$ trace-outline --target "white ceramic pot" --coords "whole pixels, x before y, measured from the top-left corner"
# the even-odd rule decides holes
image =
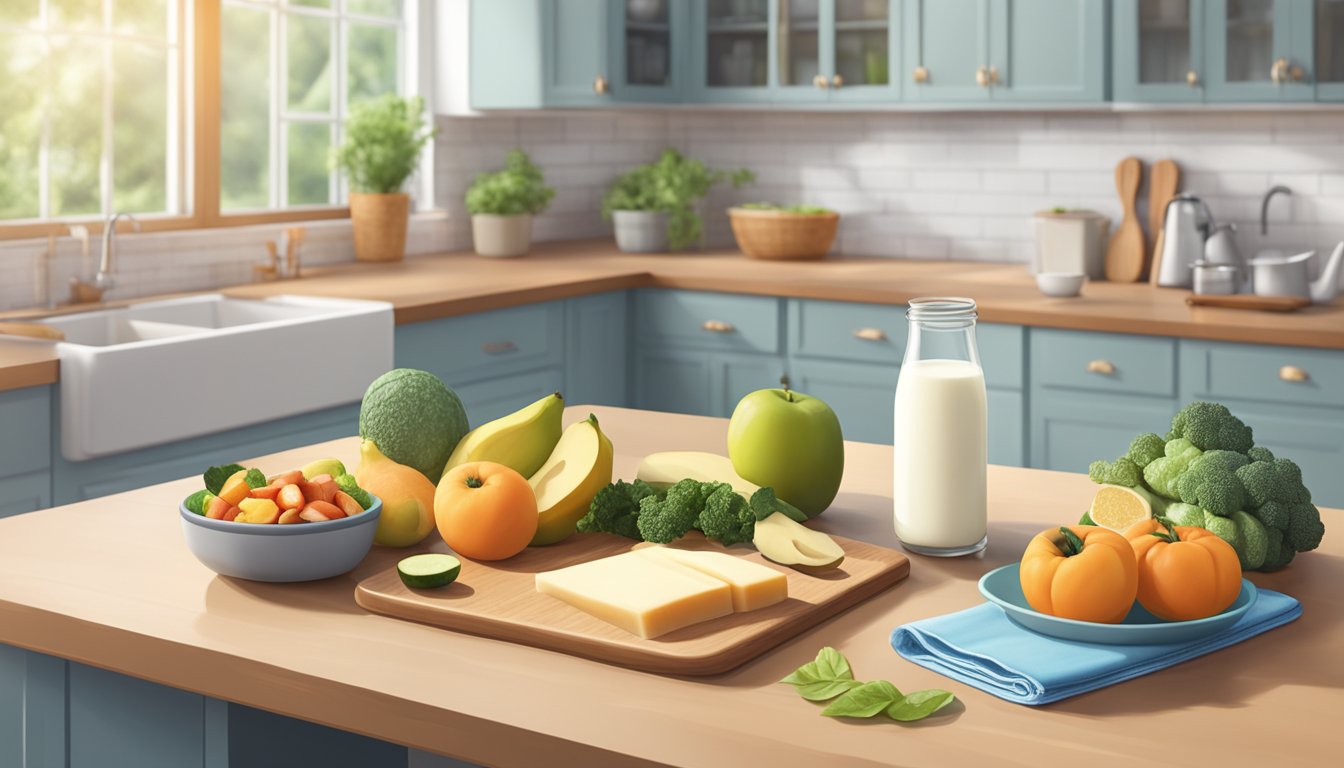
[[[530,249],[532,214],[503,215],[483,214],[473,214],[472,219],[473,239],[475,250],[479,255],[493,257],[511,257],[525,255]]]
[[[667,214],[656,211],[631,211],[617,210],[612,212],[612,217],[617,245],[624,252],[644,253],[668,251],[667,224]]]

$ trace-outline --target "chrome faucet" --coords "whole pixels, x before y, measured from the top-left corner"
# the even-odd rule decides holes
[[[1280,193],[1289,195],[1293,194],[1291,189],[1282,185],[1275,185],[1266,194],[1262,200],[1260,215],[1260,231],[1262,236],[1267,235],[1268,225],[1268,208],[1271,200],[1275,195]]]
[[[92,282],[85,282],[76,277],[71,278],[72,301],[76,303],[101,302],[103,294],[114,286],[115,282],[113,275],[114,263],[115,232],[118,221],[124,218],[130,220],[135,230],[139,232],[141,228],[139,221],[132,214],[114,212],[108,216],[104,224],[102,239],[102,251],[98,270]]]

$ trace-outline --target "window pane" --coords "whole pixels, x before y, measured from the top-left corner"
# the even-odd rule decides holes
[[[85,39],[52,37],[51,69],[49,167],[50,181],[50,216],[93,214],[101,213],[99,167],[101,154],[103,89],[102,44]]]
[[[39,5],[40,0],[5,0],[0,3],[0,23],[10,23],[21,24],[34,21],[38,15]]]
[[[49,0],[50,26],[61,28],[102,29],[102,0]]]
[[[114,190],[111,210],[133,212],[163,211],[167,208],[168,160],[168,51],[162,47],[120,42],[113,44],[113,174]]]
[[[0,111],[0,219],[34,218],[40,215],[38,174],[41,127],[41,88],[45,81],[41,40],[30,35],[0,32],[0,104],[6,105]]]
[[[291,111],[329,113],[331,106],[331,40],[332,22],[327,19],[293,14],[286,16],[287,28],[286,40],[287,48],[288,79],[287,102]]]
[[[289,4],[302,6],[324,8],[329,8],[331,5],[331,0],[290,0]]]
[[[114,0],[112,21],[114,30],[120,33],[138,35],[162,39],[166,37],[168,20],[167,0]]]
[[[348,0],[347,7],[348,12],[352,13],[390,17],[396,17],[400,15],[401,0]]]
[[[288,205],[323,204],[330,202],[328,159],[330,143],[330,126],[324,123],[290,123],[288,127]]]
[[[267,207],[270,203],[270,64],[267,46],[255,44],[269,39],[270,17],[269,12],[227,5],[222,8],[222,36],[221,59],[222,73],[221,114],[221,207],[226,210]]]
[[[348,100],[350,104],[388,93],[394,93],[397,89],[397,34],[394,28],[351,23],[349,30],[349,51]]]

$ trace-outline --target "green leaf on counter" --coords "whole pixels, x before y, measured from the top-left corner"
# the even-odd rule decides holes
[[[888,716],[894,720],[905,722],[920,720],[938,711],[955,700],[955,696],[950,692],[938,689],[929,689],[911,693],[905,696],[899,701],[892,703],[885,711]]]
[[[862,718],[871,717],[886,710],[894,704],[899,703],[903,697],[900,691],[892,684],[886,681],[874,681],[860,685],[829,704],[821,713],[823,716],[838,717],[855,717]]]
[[[815,660],[800,667],[779,682],[783,684],[794,685],[801,697],[811,701],[823,701],[831,699],[859,686],[859,682],[854,680],[852,671],[847,660],[842,654],[832,647],[824,647],[819,652]]]

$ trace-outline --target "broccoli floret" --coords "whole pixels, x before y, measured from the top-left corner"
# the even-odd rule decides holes
[[[1206,451],[1195,460],[1191,462],[1191,468],[1203,463],[1210,462],[1216,463],[1233,472],[1240,467],[1247,465],[1250,461],[1246,455],[1232,451],[1217,449]]]
[[[1297,552],[1303,552],[1310,551],[1318,547],[1323,536],[1324,526],[1318,509],[1310,503],[1299,503],[1290,507],[1290,514],[1289,523],[1284,535],[1285,544]]]
[[[362,509],[367,510],[372,504],[372,499],[368,492],[358,486],[357,482],[353,475],[346,473],[335,478],[335,482],[340,490],[350,496],[360,505]]]
[[[777,497],[772,487],[758,488],[749,499],[749,506],[754,515],[756,521],[763,520],[771,514],[779,512],[799,523],[805,523],[809,519],[798,508]]]
[[[1206,514],[1203,509],[1193,504],[1179,502],[1175,502],[1168,505],[1165,512],[1165,516],[1178,526],[1203,527]]]
[[[1300,467],[1290,460],[1278,458],[1271,461],[1261,461],[1253,462],[1237,469],[1236,473],[1246,492],[1248,503],[1253,509],[1272,501],[1295,502],[1310,502],[1310,492],[1303,486]]]
[[[1146,466],[1154,460],[1165,455],[1165,440],[1160,436],[1154,433],[1145,433],[1136,437],[1132,442],[1126,455],[1128,459],[1141,468]]]
[[[1202,527],[1222,539],[1235,548],[1237,537],[1237,525],[1232,519],[1210,514],[1206,512]]]
[[[253,468],[249,468],[246,473],[244,478],[247,485],[252,489],[264,487],[269,484],[267,478],[259,469]]]
[[[1166,498],[1179,500],[1180,497],[1174,486],[1176,480],[1202,452],[1187,439],[1177,438],[1166,443],[1163,457],[1154,460],[1143,469],[1143,477],[1149,488]]]
[[[1112,462],[1101,460],[1095,461],[1090,464],[1088,474],[1094,483],[1118,485],[1132,488],[1140,484],[1142,480],[1142,470],[1139,465],[1127,457],[1121,457]]]
[[[1272,571],[1280,569],[1289,564],[1296,554],[1292,547],[1287,543],[1282,532],[1272,528],[1267,528],[1267,551],[1265,561],[1260,567],[1260,571]]]
[[[1203,401],[1195,401],[1185,406],[1173,419],[1170,434],[1178,438],[1184,437],[1201,450],[1223,449],[1245,454],[1253,445],[1252,430],[1221,404]]]
[[[189,511],[200,516],[204,514],[204,505],[207,496],[211,495],[209,490],[203,489],[192,494],[183,502],[183,506]]]
[[[1273,453],[1267,448],[1260,446],[1255,446],[1247,451],[1247,455],[1251,462],[1274,461]]]
[[[1276,529],[1281,532],[1286,531],[1290,518],[1290,503],[1278,501],[1269,501],[1254,510],[1253,514],[1268,528]]]
[[[599,490],[590,505],[588,513],[576,523],[579,532],[600,532],[611,533],[642,541],[637,522],[640,512],[640,503],[644,498],[657,497],[657,491],[643,480],[636,480],[632,483],[618,481]]]
[[[1243,570],[1253,570],[1261,567],[1265,561],[1268,549],[1268,534],[1261,522],[1247,512],[1238,510],[1231,518],[1237,527],[1237,540],[1233,545],[1237,552]]]
[[[640,536],[646,541],[665,544],[680,538],[692,529],[707,499],[723,483],[704,483],[691,479],[684,479],[670,487],[664,497],[650,496],[641,500],[637,523]]]
[[[728,546],[753,539],[756,517],[745,498],[736,492],[728,484],[717,484],[715,488],[706,498],[704,507],[700,512],[695,524],[707,537]]]
[[[1226,451],[1210,451],[1193,460],[1188,469],[1176,478],[1174,487],[1183,502],[1195,504],[1216,515],[1226,517],[1241,509],[1245,500],[1245,492],[1233,469],[1217,458],[1209,458],[1230,453]],[[1241,454],[1229,454],[1236,457]]]

